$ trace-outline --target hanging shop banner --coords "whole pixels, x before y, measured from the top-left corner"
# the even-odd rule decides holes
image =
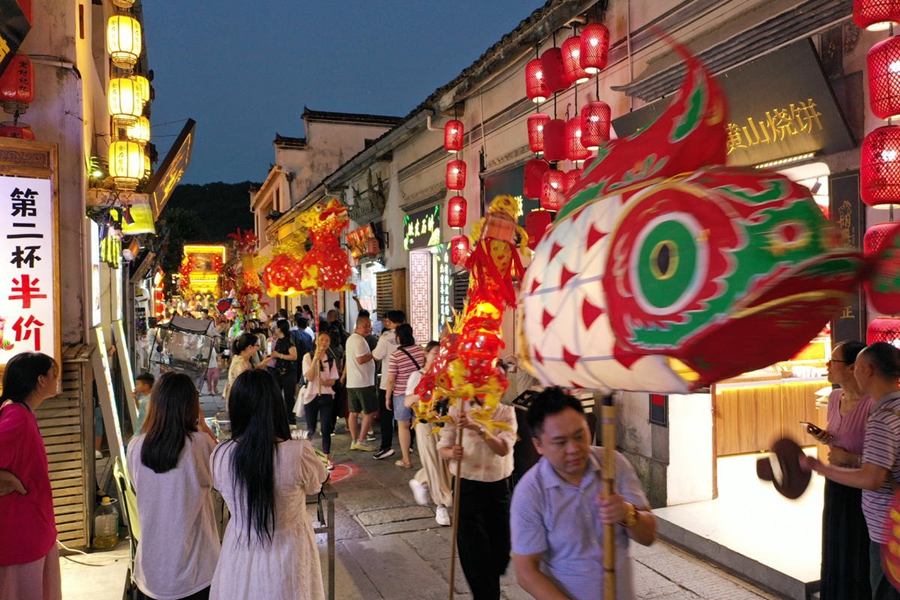
[[[441,226],[440,203],[433,207],[404,216],[404,249],[409,250],[429,247],[438,245],[441,241]]]
[[[758,165],[786,158],[820,154],[829,154],[853,148],[855,143],[846,121],[820,64],[817,53],[810,40],[802,40],[716,77],[722,87],[728,102],[727,149],[727,164],[737,166]],[[629,136],[653,122],[670,103],[665,98],[613,120],[612,124],[618,137]]]
[[[488,204],[496,197],[500,195],[509,195],[515,198],[519,206],[517,217],[517,224],[524,228],[526,215],[532,211],[540,208],[540,200],[528,198],[523,195],[525,166],[523,165],[486,178],[484,182],[484,194],[483,203]],[[484,205],[482,205],[482,215],[486,212]]]
[[[865,206],[861,201],[859,194],[859,171],[829,177],[829,195],[830,199],[829,214],[830,218],[840,228],[843,245],[863,250],[863,240],[866,228],[865,213]],[[862,341],[866,340],[867,310],[864,292],[861,285],[851,296],[847,304],[832,322],[832,339],[834,344],[846,341]]]
[[[30,15],[27,16],[17,0],[0,0],[0,74],[3,73],[31,28],[29,20]]]
[[[51,179],[0,176],[0,199],[3,217],[0,221],[0,270],[0,333],[2,340],[0,347],[0,365],[5,366],[14,355],[24,352],[41,352],[59,358],[58,293],[58,277],[57,207]]]
[[[152,211],[154,221],[158,219],[168,200],[181,179],[190,162],[196,123],[193,119],[187,119],[186,123],[158,169],[151,177],[147,185],[147,191],[150,197],[150,207]]]

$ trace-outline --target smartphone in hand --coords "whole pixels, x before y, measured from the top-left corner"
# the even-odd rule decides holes
[[[822,433],[822,429],[814,424],[804,421],[800,421],[800,425],[801,424],[805,425],[808,433],[818,438]]]

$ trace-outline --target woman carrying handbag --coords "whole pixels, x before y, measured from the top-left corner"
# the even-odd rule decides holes
[[[317,336],[315,352],[306,354],[303,359],[302,370],[307,381],[305,388],[304,409],[308,435],[310,439],[316,431],[317,421],[321,416],[322,433],[321,438],[322,451],[326,456],[328,470],[333,470],[333,464],[331,458],[331,435],[333,427],[332,413],[334,406],[334,392],[333,387],[339,377],[337,362],[329,351],[331,340],[330,333],[322,332]]]

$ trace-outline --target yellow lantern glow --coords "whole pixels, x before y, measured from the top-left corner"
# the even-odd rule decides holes
[[[134,75],[130,78],[135,82],[139,99],[143,105],[150,101],[150,84],[148,79],[141,75]]]
[[[144,145],[149,142],[151,134],[149,121],[146,117],[140,116],[136,122],[128,126],[126,130],[126,136],[132,141],[138,142],[139,144]]]
[[[140,180],[144,175],[145,164],[144,151],[141,145],[136,142],[128,140],[114,141],[110,146],[109,163],[109,171],[118,188],[125,190],[135,189]]]
[[[140,101],[138,94],[137,86],[131,78],[120,77],[109,79],[108,98],[109,111],[112,117],[124,125],[126,125],[136,122],[143,112],[143,105]]]
[[[140,23],[132,17],[125,15],[114,15],[108,20],[107,35],[107,44],[110,55],[115,66],[122,69],[130,70],[136,65],[141,53],[142,40]]]
[[[150,176],[152,171],[152,167],[151,160],[149,154],[144,154],[144,174],[146,177]]]

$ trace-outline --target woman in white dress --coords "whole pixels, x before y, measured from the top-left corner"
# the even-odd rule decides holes
[[[214,600],[271,599],[324,599],[323,583],[314,532],[306,510],[306,495],[317,493],[328,475],[324,464],[318,459],[311,443],[306,440],[292,440],[281,391],[270,373],[251,369],[239,375],[232,386],[228,400],[232,429],[232,439],[221,444],[212,455],[211,462],[214,485],[221,493],[231,511],[231,519],[226,529],[220,559],[213,579],[210,598]]]

